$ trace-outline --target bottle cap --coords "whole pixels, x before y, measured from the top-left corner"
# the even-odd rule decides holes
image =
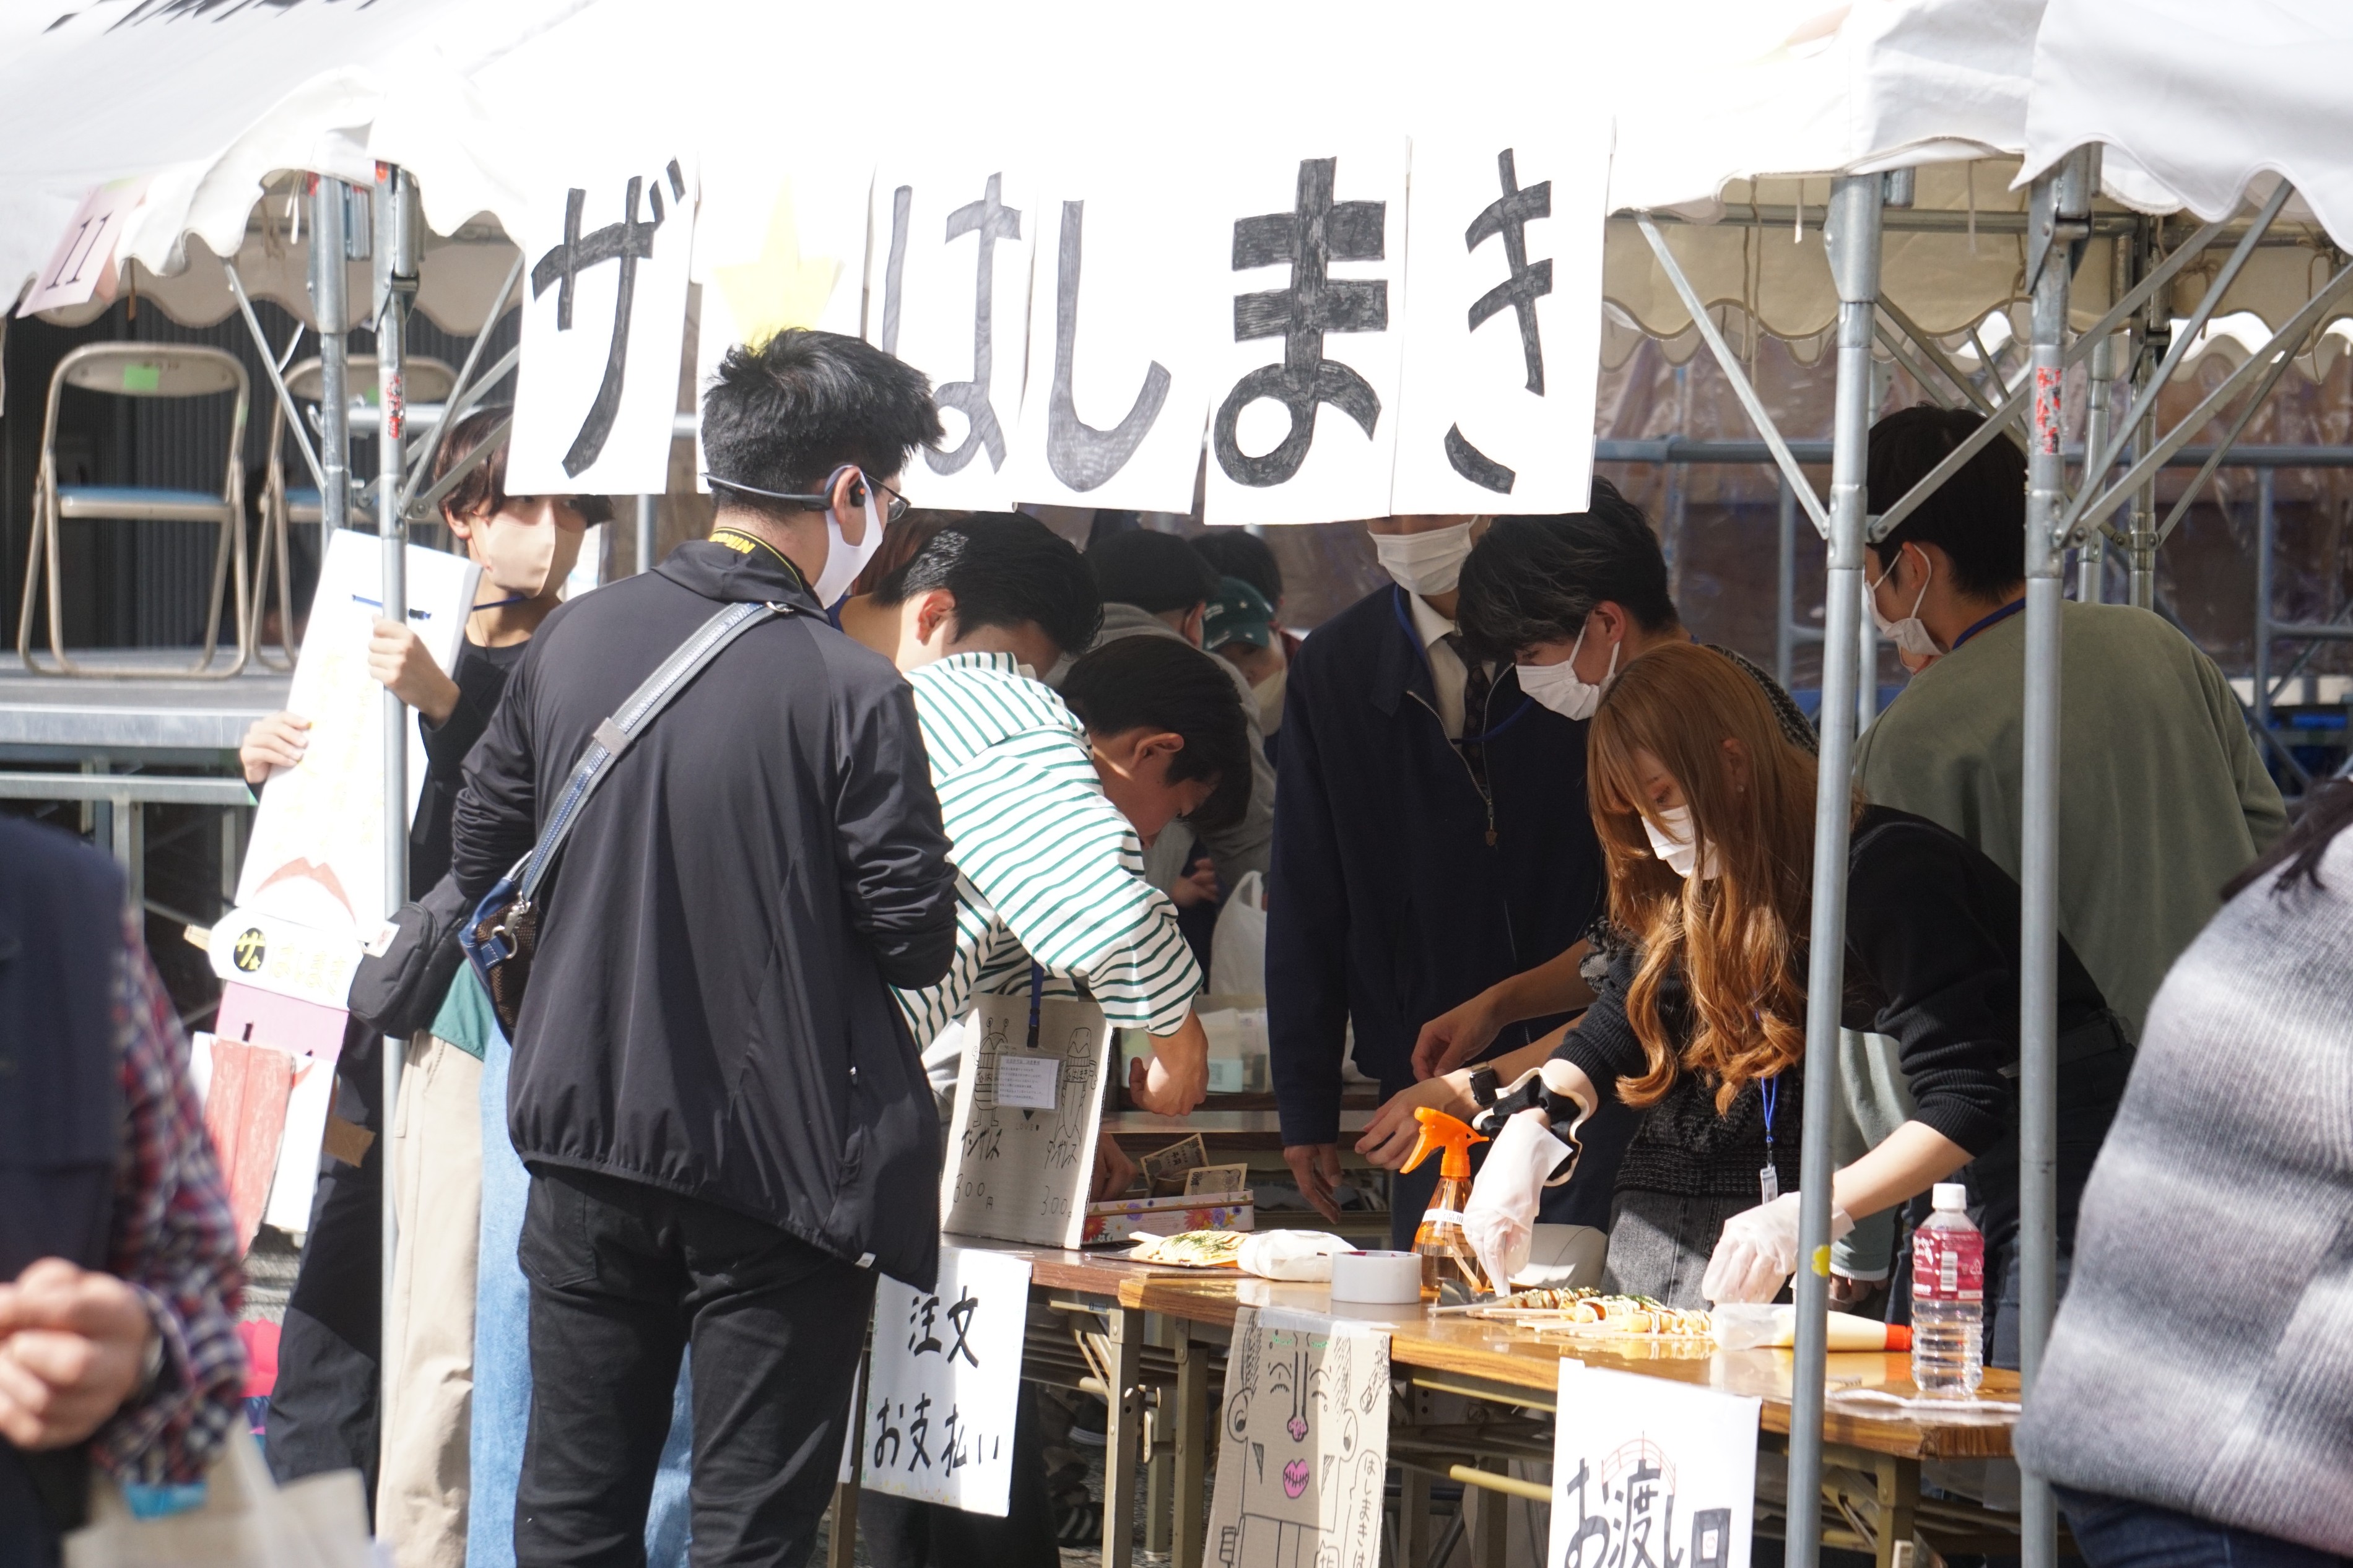
[[[1932,1200],[1934,1210],[1940,1212],[1960,1212],[1967,1208],[1967,1186],[1960,1183],[1938,1183],[1934,1185]]]

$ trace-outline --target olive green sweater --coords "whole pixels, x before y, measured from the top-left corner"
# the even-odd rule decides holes
[[[2284,831],[2286,814],[2224,677],[2210,658],[2158,616],[2135,607],[2068,603],[2062,605],[2059,921],[2063,933],[2136,1037],[2168,969],[2219,908],[2219,889]],[[2015,877],[2020,874],[2025,616],[2019,613],[1986,628],[1917,675],[1858,743],[1856,777],[1871,801],[1925,816],[1957,833]]]

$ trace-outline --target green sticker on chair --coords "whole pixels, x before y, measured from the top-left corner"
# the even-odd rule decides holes
[[[161,368],[159,364],[132,363],[123,365],[121,379],[121,390],[126,393],[154,393],[160,388]]]

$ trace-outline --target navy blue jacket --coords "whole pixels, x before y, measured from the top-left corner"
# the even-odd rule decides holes
[[[1562,718],[1524,697],[1510,668],[1499,671],[1484,715],[1471,713],[1466,728],[1485,740],[1490,799],[1484,799],[1437,714],[1430,668],[1402,590],[1383,587],[1315,630],[1296,656],[1286,683],[1270,889],[1267,975],[1272,1079],[1285,1145],[1337,1142],[1344,1029],[1354,1019],[1356,1064],[1390,1094],[1412,1084],[1411,1050],[1424,1023],[1500,981],[1556,956],[1582,938],[1602,905],[1606,874],[1588,810],[1585,781],[1586,724]],[[1519,1047],[1557,1021],[1535,1020],[1505,1029],[1488,1054]]]

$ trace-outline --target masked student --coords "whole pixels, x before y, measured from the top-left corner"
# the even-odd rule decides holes
[[[465,1487],[444,1484],[464,1471],[480,1165],[478,1100],[483,1047],[475,1032],[455,1026],[420,1036],[410,1047],[394,1148],[404,1245],[395,1297],[431,1301],[430,1312],[404,1314],[395,1366],[410,1369],[378,1479],[380,1138],[358,1168],[338,1167],[319,1206],[289,1303],[268,1426],[271,1464],[281,1479],[352,1467],[376,1479],[376,1526],[405,1564],[462,1563],[466,1531]],[[590,523],[610,516],[603,498],[509,495],[504,447],[470,470],[440,504],[444,522],[482,572],[453,670],[442,670],[412,628],[379,618],[367,649],[370,673],[417,713],[428,764],[409,838],[409,888],[420,897],[446,876],[463,759],[487,727],[533,636],[557,603]],[[280,711],[254,723],[239,756],[251,785],[304,760],[310,720]],[[381,1079],[375,1031],[357,1026],[343,1056],[343,1084],[376,1128]],[[436,455],[435,480],[459,467],[512,410],[480,407],[452,426]]]
[[[1086,561],[1040,521],[998,513],[949,524],[871,594],[843,605],[843,628],[897,664],[911,686],[958,879],[956,953],[941,983],[896,993],[937,1094],[951,1095],[983,995],[1091,996],[1112,1026],[1142,1029],[1153,1038],[1154,1060],[1134,1067],[1130,1092],[1145,1110],[1183,1116],[1207,1091],[1207,1040],[1193,1007],[1201,980],[1169,898],[1145,879],[1145,849],[1178,820],[1216,828],[1241,818],[1252,774],[1242,702],[1215,659],[1172,638],[1140,637],[1111,640],[1070,665],[1060,697],[1037,677],[1095,638],[1103,606]],[[1050,1498],[1035,1393],[1025,1384],[1016,1411],[1010,1511],[1000,1519],[865,1494],[859,1517],[873,1562],[894,1568],[983,1563],[1055,1568],[1060,1546],[1094,1544],[1099,1510]],[[1097,1143],[1094,1195],[1122,1193],[1136,1173],[1107,1134]]]
[[[1508,1115],[1474,1192],[1465,1228],[1504,1258],[1586,1118],[1609,1106],[1632,1107],[1641,1120],[1617,1173],[1608,1275],[1610,1287],[1681,1305],[1773,1300],[1796,1265],[1816,776],[1815,758],[1788,742],[1764,691],[1726,660],[1695,645],[1659,647],[1627,667],[1597,708],[1590,743],[1592,820],[1609,856],[1611,945],[1595,1004],[1577,1025],[1501,1064],[1549,1091],[1545,1105]],[[1968,1184],[1988,1234],[1989,1338],[2015,1329],[2018,1256],[2015,1067],[2018,1058],[2019,889],[2004,871],[1955,836],[1920,817],[1866,803],[1858,793],[1852,812],[1841,1024],[1894,1037],[1915,1110],[1888,1139],[1834,1173],[1833,1233],[1957,1176]],[[2057,973],[2062,1049],[2116,1040],[2119,1026],[2075,954],[2062,944]],[[2086,1104],[2062,1079],[2062,1138],[2098,1138],[2114,1114],[2118,1083],[2094,1083]]]
[[[1353,1027],[1355,1066],[1391,1098],[1416,1083],[1417,1043],[1472,998],[1579,943],[1599,906],[1603,882],[1600,855],[1583,809],[1584,719],[1525,690],[1512,662],[1472,653],[1456,624],[1460,581],[1482,521],[1461,516],[1398,516],[1368,522],[1377,558],[1393,581],[1321,625],[1288,665],[1278,760],[1279,798],[1269,890],[1266,978],[1272,1077],[1285,1157],[1304,1197],[1327,1216],[1337,1218],[1344,1048]],[[1607,1158],[1597,1152],[1595,1174],[1547,1205],[1547,1219],[1599,1229],[1608,1218]],[[1438,1177],[1434,1162],[1391,1183],[1392,1236],[1407,1246]],[[1658,558],[1640,515],[1597,481],[1594,518],[1615,505],[1633,516],[1623,548]],[[1524,1045],[1559,1019],[1488,1030],[1464,1055]],[[1663,600],[1664,564],[1651,572]],[[1582,991],[1556,1010],[1582,1005]]]

